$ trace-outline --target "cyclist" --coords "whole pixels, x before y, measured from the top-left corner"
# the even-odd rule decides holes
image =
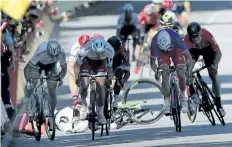
[[[114,86],[114,96],[113,107],[116,108],[117,108],[119,103],[121,100],[119,96],[121,88],[125,87],[124,86],[124,82],[125,82],[129,79],[130,75],[130,63],[129,56],[130,56],[129,52],[122,44],[121,39],[116,36],[112,36],[106,41],[111,44],[114,49],[115,53],[115,55],[113,59],[113,65],[112,65],[115,77],[118,79]]]
[[[70,56],[68,62],[68,74],[69,86],[72,96],[72,97],[74,100],[74,105],[75,107],[78,102],[78,94],[77,96],[78,86],[76,85],[76,81],[78,81],[80,68],[80,65],[76,63],[77,54],[81,48],[90,38],[90,36],[85,34],[83,34],[79,36],[76,43],[72,46],[70,53]]]
[[[173,17],[173,15],[172,14],[168,12],[169,13],[166,13],[161,17],[160,22],[160,28],[170,28],[174,30],[179,34],[182,39],[184,39],[185,33],[182,29],[180,25],[177,21],[175,23]]]
[[[169,99],[170,93],[169,76],[170,70],[169,71],[170,60],[170,56],[175,66],[177,74],[179,77],[179,85],[181,93],[180,94],[180,99],[182,107],[182,112],[184,113],[188,112],[188,108],[187,99],[185,98],[186,74],[185,76],[186,70],[186,64],[187,66],[187,73],[189,73],[192,68],[192,59],[190,54],[182,39],[180,37],[175,31],[171,29],[165,28],[166,29],[162,29],[153,37],[151,47],[151,67],[152,69],[156,74],[157,70],[156,60],[157,58],[159,69],[163,69],[162,76],[162,87],[164,91],[165,106],[164,109],[165,114],[168,115],[170,114],[170,103]]]
[[[142,37],[142,39],[145,34],[149,35],[147,37],[147,40],[151,40],[152,38],[149,34],[153,31],[153,28],[157,28],[158,26],[157,20],[158,18],[158,14],[154,9],[154,5],[152,4],[148,4],[148,6],[147,4],[141,12],[140,12],[139,16],[139,20],[140,24],[142,27],[142,35],[141,33]],[[137,47],[139,48],[136,48],[136,65],[133,71],[135,72],[133,73],[138,73],[139,69],[140,59],[141,45],[143,44],[139,43],[142,44]],[[143,42],[143,38],[141,41],[142,42]]]
[[[139,19],[137,15],[134,11],[134,8],[132,4],[128,3],[123,6],[123,11],[125,11],[121,14],[120,15],[118,20],[116,36],[118,36],[122,41],[123,46],[125,46],[125,42],[126,42],[128,36],[131,35],[132,35],[133,39],[133,53],[135,48],[139,48],[139,42],[141,30],[140,30],[141,28],[139,23]],[[133,57],[134,59],[134,54]]]
[[[100,36],[95,36],[91,38],[75,53],[77,54],[73,55],[73,59],[72,61],[77,63],[80,67],[80,74],[82,75],[86,75],[90,74],[91,71],[94,71],[96,75],[97,74],[105,74],[105,72],[107,72],[108,80],[112,79],[113,76],[112,65],[114,54],[114,50],[111,45],[107,42],[105,41],[104,37]],[[98,115],[99,115],[98,119],[98,123],[101,124],[106,124],[106,120],[104,116],[104,112],[105,88],[105,77],[98,77],[96,79],[99,96],[100,97],[97,102],[98,108],[97,106]],[[87,115],[87,107],[86,98],[88,93],[89,78],[85,77],[81,77],[83,78],[80,78],[81,84],[80,83],[81,88],[80,92],[81,98],[78,98],[78,102],[77,104],[79,108],[80,106],[80,119],[85,119]]]
[[[25,93],[25,97],[27,108],[27,112],[29,117],[32,118],[34,113],[30,110],[33,110],[33,106],[31,106],[33,99],[31,95],[33,92],[38,80],[36,79],[32,79],[32,86],[29,79],[34,78],[39,78],[40,74],[41,74],[42,70],[44,70],[46,75],[52,77],[47,80],[47,82],[48,90],[51,102],[52,110],[55,110],[57,102],[56,89],[56,88],[58,84],[62,85],[62,81],[60,81],[64,78],[67,69],[66,58],[65,54],[60,45],[59,41],[53,38],[45,42],[40,43],[37,49],[32,57],[27,64],[24,69],[24,74],[27,84],[26,83]],[[60,73],[57,73],[56,67],[58,62],[60,63],[61,69],[62,69]],[[37,109],[34,111],[38,112],[38,108],[34,108]]]
[[[216,97],[216,105],[217,109],[222,116],[225,116],[226,113],[221,104],[220,84],[219,78],[218,75],[218,66],[221,59],[222,54],[220,49],[219,46],[215,40],[214,36],[207,30],[205,28],[201,28],[200,24],[196,22],[193,22],[188,25],[187,30],[187,34],[184,39],[186,46],[188,47],[193,59],[193,65],[195,65],[195,64],[198,59],[200,55],[202,55],[205,63],[208,68],[208,72],[210,77],[212,81],[212,88],[214,93]]]
[[[170,10],[176,14],[178,19],[179,19],[184,28],[186,29],[188,25],[189,14],[191,13],[191,5],[189,1],[190,0],[177,0],[173,2],[172,0],[163,0],[162,3],[162,7],[163,11],[167,11]]]

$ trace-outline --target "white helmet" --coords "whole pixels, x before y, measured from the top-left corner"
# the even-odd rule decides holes
[[[123,6],[123,11],[129,11],[133,12],[134,10],[134,8],[132,4],[130,3],[128,3]]]
[[[143,9],[146,14],[150,16],[151,15],[153,14],[153,8],[151,4],[148,5],[143,8],[145,9]]]
[[[171,37],[167,31],[166,30],[162,30],[158,33],[157,40],[157,44],[160,50],[164,51],[168,51],[170,49],[171,43]]]
[[[153,0],[153,2],[152,0],[153,4],[162,4],[162,0]]]
[[[59,55],[61,52],[61,46],[59,42],[57,41],[59,40],[57,40],[53,38],[51,39],[47,42],[47,50],[50,55],[55,56]]]
[[[103,54],[105,52],[106,46],[107,45],[105,39],[103,38],[94,38],[92,41],[92,47],[93,51],[97,54]]]

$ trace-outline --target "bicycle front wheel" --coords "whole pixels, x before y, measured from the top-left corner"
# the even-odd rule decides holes
[[[56,132],[55,123],[55,119],[54,112],[51,105],[50,100],[48,98],[44,98],[44,102],[43,107],[44,105],[43,109],[44,107],[44,118],[46,133],[49,139],[50,140],[54,140],[55,136],[55,130]]]
[[[172,87],[172,95],[174,99],[173,98],[174,102],[172,108],[172,114],[175,127],[176,128],[176,132],[181,132],[181,116],[180,112],[181,114],[180,110],[181,111],[179,99],[178,94],[179,96],[178,91],[176,84],[173,89]]]
[[[129,109],[137,109],[137,110],[133,117],[133,121],[134,121],[139,124],[147,124],[152,123],[157,121],[164,115],[163,98],[164,93],[162,89],[160,84],[154,80],[145,78],[141,79],[139,79],[132,82],[125,88],[123,95],[123,101],[121,106],[118,107]]]

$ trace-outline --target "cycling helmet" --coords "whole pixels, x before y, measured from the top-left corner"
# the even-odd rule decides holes
[[[152,3],[155,4],[162,4],[162,0],[153,0]]]
[[[143,10],[144,10],[145,14],[148,14],[146,15],[151,16],[153,13],[153,8],[151,4],[147,5],[146,5]]]
[[[192,38],[196,37],[200,35],[201,28],[200,24],[196,22],[193,22],[189,24],[187,28],[187,33],[189,34],[190,38]]]
[[[59,55],[61,52],[61,46],[59,42],[57,41],[59,40],[57,40],[53,38],[54,39],[50,39],[47,43],[47,50],[50,55],[55,56]]]
[[[104,36],[100,34],[94,34],[93,37],[102,38],[104,38]]]
[[[132,12],[134,11],[134,8],[132,4],[130,3],[125,4],[123,7],[123,11],[125,12],[129,12],[127,11]]]
[[[166,30],[162,30],[158,33],[157,40],[157,44],[160,50],[163,51],[168,51],[171,45],[171,38],[169,34]]]
[[[97,38],[93,39],[92,43],[92,47],[93,51],[97,54],[103,54],[105,52],[106,44],[106,40],[105,42],[104,38]]]
[[[90,36],[85,34],[84,34],[80,36],[79,35],[78,42],[80,45],[81,46],[83,46],[90,38]]]
[[[171,0],[163,0],[162,3],[162,7],[167,9],[171,9],[173,5],[173,1]]]
[[[166,14],[165,14],[161,17],[160,21],[161,27],[164,28],[172,28],[173,26],[173,19],[170,15]]]
[[[111,44],[114,49],[115,52],[119,50],[120,50],[120,48],[122,45],[122,43],[119,37],[115,36],[110,37],[107,41],[107,42]]]

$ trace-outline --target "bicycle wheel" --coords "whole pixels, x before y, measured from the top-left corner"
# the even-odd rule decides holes
[[[95,111],[96,107],[95,103],[96,99],[96,94],[93,90],[92,92],[91,90],[90,97],[91,103],[90,101],[91,105],[91,111],[90,120],[89,120],[92,126],[92,140],[94,140],[95,136],[95,129],[96,125],[95,127],[96,123],[95,125],[96,119]]]
[[[214,111],[214,112],[223,126],[225,126],[225,122],[223,116],[222,117],[221,113],[219,113],[216,109],[216,105],[214,105],[213,101],[214,103],[214,97],[212,97],[213,95],[207,85],[206,87],[205,85],[206,89],[206,90],[209,96],[209,103],[212,107]]]
[[[105,126],[101,128],[101,136],[103,136],[103,132],[105,128],[106,132],[106,135],[108,135],[108,134],[109,129],[108,131],[109,127],[108,129],[109,124],[108,123],[110,119],[111,114],[110,116],[110,113],[111,109],[109,108],[110,104],[109,105],[110,100],[109,96],[110,97],[109,91],[108,93],[108,90],[107,90],[105,99],[104,108],[104,115],[107,121],[107,123],[108,124],[104,125]]]
[[[39,107],[39,111],[37,115],[37,113],[35,113],[33,120],[30,120],[31,122],[33,132],[34,138],[37,140],[35,141],[40,141],[41,137],[41,133],[42,119],[42,115],[43,113],[41,108],[42,106],[42,104],[38,102],[38,96],[36,95],[34,95],[34,100],[36,101],[33,101],[33,106],[34,108]]]
[[[176,84],[173,89],[172,87],[172,95],[174,96],[173,99],[174,100],[172,106],[173,104],[172,109],[172,114],[174,123],[176,130],[176,132],[181,132],[181,116],[180,111],[181,107],[180,109],[180,104],[178,94],[177,90],[178,91]]]
[[[202,107],[203,108],[203,112],[206,116],[212,125],[215,126],[216,122],[215,124],[215,120],[214,117],[212,113],[213,105],[210,105],[212,104],[208,101],[210,100],[207,92],[205,88],[202,88],[201,92],[202,96],[201,108]]]
[[[195,122],[197,114],[198,110],[197,112],[198,108],[198,103],[195,102],[195,99],[194,101],[191,97],[188,101],[189,112],[187,112],[187,116],[189,120],[191,123]],[[200,93],[197,89],[196,93],[198,98],[200,97],[199,94]]]
[[[43,104],[44,108],[43,106],[44,110],[44,116],[43,121],[44,119],[45,125],[46,133],[49,139],[50,140],[54,140],[55,136],[55,132],[56,130],[55,125],[55,121],[54,110],[53,112],[52,107],[50,102],[51,101],[47,99],[49,98],[44,98]]]
[[[139,79],[132,82],[124,89],[123,98],[123,105],[129,104],[128,97],[130,96],[130,92],[133,92],[131,93],[138,91],[136,88],[136,86],[140,86],[143,84],[149,84],[153,87],[148,89],[149,90],[152,92],[155,92],[155,94],[151,97],[155,96],[155,98],[146,100],[144,101],[149,101],[149,106],[145,105],[138,109],[144,110],[145,113],[148,109],[151,115],[151,116],[146,115],[146,116],[139,114],[141,115],[135,116],[133,117],[133,121],[140,124],[148,124],[153,123],[157,121],[164,115],[163,96],[164,94],[163,89],[162,89],[160,84],[154,80],[145,78],[141,79]],[[160,98],[161,97],[163,98],[161,99],[157,99],[159,100],[158,102],[154,102],[155,104],[156,110],[151,110],[155,107],[151,106],[150,107],[150,103],[157,100],[156,97]],[[159,102],[162,106],[159,107],[158,104]],[[133,99],[135,99],[134,96]],[[148,117],[147,119],[145,118]],[[160,93],[160,97],[159,95]]]

